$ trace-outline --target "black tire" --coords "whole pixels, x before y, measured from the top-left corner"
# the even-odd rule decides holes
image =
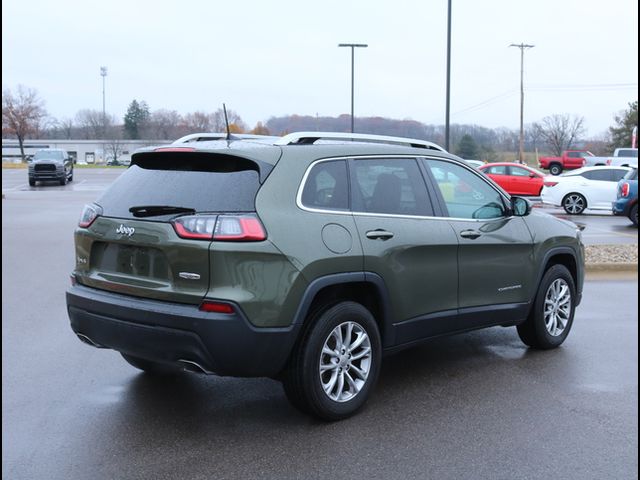
[[[539,286],[530,314],[526,321],[517,327],[518,334],[523,343],[533,348],[546,350],[558,347],[564,342],[569,333],[572,326],[575,310],[576,293],[574,280],[569,271],[565,266],[557,264],[548,269],[545,273]],[[552,334],[545,321],[545,310],[547,297],[550,293],[553,284],[567,287],[569,296],[569,306],[566,312],[566,322],[563,329]]]
[[[346,301],[319,311],[308,319],[309,325],[294,348],[288,365],[283,374],[283,386],[288,399],[297,408],[324,420],[333,421],[346,418],[357,412],[365,403],[377,381],[380,369],[381,357],[381,340],[376,322],[372,314],[362,305],[354,302]],[[327,357],[332,358],[323,351],[323,347],[334,340],[333,334],[336,330],[345,331],[350,326],[366,334],[366,340],[353,350],[357,355],[366,350],[363,346],[368,339],[370,350],[370,356],[356,360],[352,366],[348,350],[334,357],[338,361],[337,357],[341,356],[341,363],[335,363],[336,367],[321,375],[320,366],[322,361],[329,365]],[[337,398],[344,394],[347,398],[340,401],[330,398],[323,388],[323,378],[331,383],[333,372],[338,379],[332,384],[337,387]],[[366,370],[367,362],[369,369],[365,379],[356,378],[355,371]],[[351,392],[354,379],[358,382],[363,382],[355,393]],[[349,391],[341,391],[339,378],[344,378],[346,383],[342,385]],[[343,362],[348,362],[343,367],[339,367]],[[331,393],[334,387],[329,387]]]
[[[36,180],[32,178],[29,178],[28,183],[29,181],[29,186],[33,187],[36,186]]]
[[[68,179],[69,182],[72,182],[73,180],[73,168],[70,173],[70,175]]]
[[[576,192],[573,192],[568,194],[563,198],[562,202],[562,206],[566,213],[573,215],[578,215],[582,214],[587,207],[587,203],[586,198],[582,195]]]
[[[60,185],[64,186],[65,184],[66,186],[67,182],[68,179],[66,174],[66,172],[60,180]]]
[[[638,227],[638,206],[636,203],[631,209],[629,213],[629,218],[633,224],[634,226]]]
[[[174,375],[179,373],[182,371],[177,367],[173,367],[173,366],[151,361],[123,353],[121,353],[122,357],[132,366],[149,374],[156,375]]]
[[[552,176],[553,175],[558,175],[562,173],[563,169],[562,165],[556,163],[551,165],[550,164],[549,170]]]

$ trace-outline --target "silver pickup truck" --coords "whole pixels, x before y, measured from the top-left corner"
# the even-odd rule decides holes
[[[601,165],[612,166],[628,166],[637,164],[638,154],[638,148],[616,148],[612,156],[604,157],[595,156],[585,157],[585,166],[597,166]]]

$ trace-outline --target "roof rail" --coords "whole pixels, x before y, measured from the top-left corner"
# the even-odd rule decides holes
[[[381,143],[406,145],[416,148],[425,148],[445,152],[446,150],[437,144],[424,140],[401,137],[367,134],[346,133],[332,132],[295,132],[284,136],[277,140],[274,145],[307,145],[312,144],[321,139],[346,141],[347,140]]]
[[[195,133],[184,136],[174,141],[173,144],[193,143],[196,142],[208,141],[223,140],[227,138],[227,133],[218,133],[210,132],[208,133]],[[263,135],[247,134],[232,134],[235,140],[261,140],[270,143],[279,138],[279,137]]]

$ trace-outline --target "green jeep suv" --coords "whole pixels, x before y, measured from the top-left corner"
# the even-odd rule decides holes
[[[76,265],[66,297],[71,327],[81,340],[95,347],[115,349],[132,365],[154,375],[186,370],[208,374],[281,378],[288,399],[301,410],[330,421],[345,418],[363,406],[377,381],[383,355],[434,337],[494,326],[515,326],[524,344],[543,350],[560,346],[570,331],[583,286],[584,248],[576,225],[533,210],[523,198],[511,197],[479,172],[431,142],[394,137],[308,132],[265,140],[247,138],[196,142],[144,149],[134,154],[130,166],[93,205],[86,205],[75,233]]]

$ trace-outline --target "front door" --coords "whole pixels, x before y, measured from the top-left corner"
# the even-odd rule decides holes
[[[451,161],[431,159],[426,159],[425,164],[441,203],[443,212],[454,231],[459,243],[458,259],[459,291],[459,309],[500,304],[512,304],[528,302],[534,289],[533,241],[523,218],[511,216],[507,208],[507,199],[483,178],[470,169]]]

